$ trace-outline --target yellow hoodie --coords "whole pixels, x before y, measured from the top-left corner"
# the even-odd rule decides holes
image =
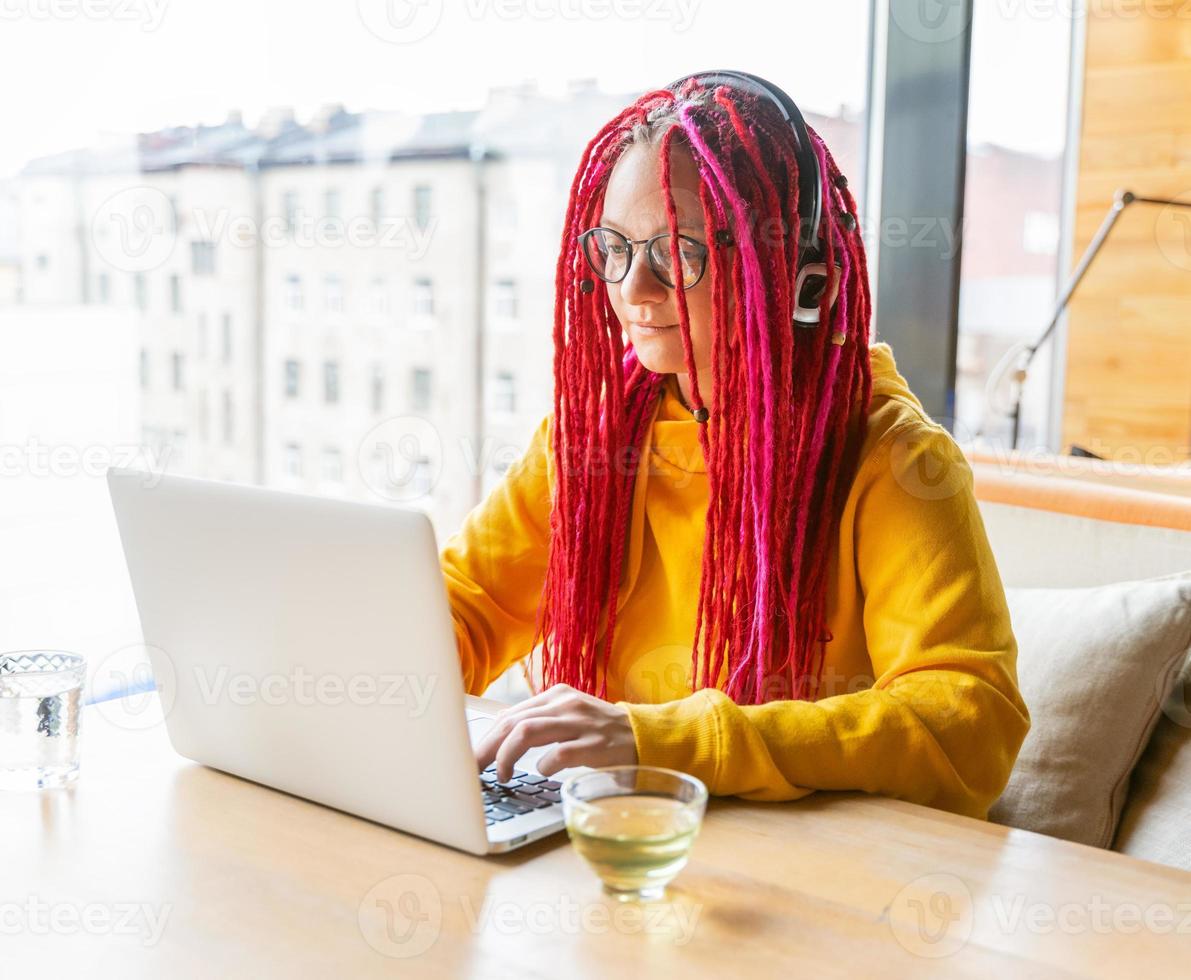
[[[983,818],[1006,784],[1030,721],[1016,681],[1016,645],[1002,584],[971,487],[971,470],[949,433],[930,419],[899,373],[888,343],[870,345],[873,387],[868,430],[827,571],[826,621],[829,633],[819,699],[813,701],[777,700],[761,705],[737,705],[723,691],[726,667],[716,687],[693,692],[690,671],[709,484],[695,423],[671,376],[651,424],[649,463],[638,472],[606,696],[628,709],[640,763],[686,771],[705,781],[711,793],[772,801],[797,799],[815,790],[863,790]],[[542,419],[527,450],[445,544],[441,554],[466,689],[475,695],[529,651],[545,572],[553,466],[548,416]]]

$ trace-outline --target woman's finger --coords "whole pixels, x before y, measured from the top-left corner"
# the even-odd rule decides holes
[[[474,749],[479,772],[485,769],[494,759],[499,746],[518,722],[530,718],[559,716],[566,711],[551,701],[544,701],[535,705],[521,704],[513,706],[497,717],[495,723],[484,735]]]
[[[511,778],[516,761],[529,749],[573,738],[583,733],[583,727],[575,718],[535,717],[518,722],[496,751],[497,778],[503,782]]]

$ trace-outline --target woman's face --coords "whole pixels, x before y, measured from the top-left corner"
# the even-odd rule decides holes
[[[628,273],[620,283],[606,283],[611,305],[644,367],[658,373],[686,375],[687,370],[678,322],[679,318],[675,290],[664,285],[652,272],[643,246],[635,246]],[[668,231],[665,200],[660,177],[660,156],[658,148],[638,143],[626,150],[614,167],[607,186],[600,223],[638,241]],[[680,232],[702,242],[705,238],[697,168],[687,149],[678,144],[671,144],[671,182]],[[685,291],[694,359],[705,399],[710,393],[702,384],[705,375],[710,375],[712,332],[712,308],[709,270],[697,284]]]

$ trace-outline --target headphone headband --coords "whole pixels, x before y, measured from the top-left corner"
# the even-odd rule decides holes
[[[713,70],[694,73],[684,76],[669,84],[666,88],[677,93],[682,84],[693,78],[709,84],[734,87],[768,99],[777,106],[794,134],[796,154],[798,162],[800,232],[799,237],[800,249],[810,249],[821,255],[820,225],[822,214],[822,186],[819,160],[811,144],[803,116],[794,101],[778,86],[750,73],[727,70]]]

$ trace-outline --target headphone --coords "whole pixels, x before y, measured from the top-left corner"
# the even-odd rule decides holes
[[[798,166],[799,196],[799,256],[795,292],[796,302],[793,318],[794,325],[813,328],[820,323],[819,300],[827,283],[828,269],[820,259],[822,254],[820,230],[823,210],[821,169],[819,159],[812,146],[802,114],[792,99],[778,86],[750,73],[726,70],[715,70],[694,73],[681,77],[665,87],[677,94],[681,86],[691,78],[707,84],[728,86],[761,96],[776,105],[793,132]],[[846,214],[845,226],[855,228],[855,217]],[[841,177],[841,186],[846,186],[846,180]]]

